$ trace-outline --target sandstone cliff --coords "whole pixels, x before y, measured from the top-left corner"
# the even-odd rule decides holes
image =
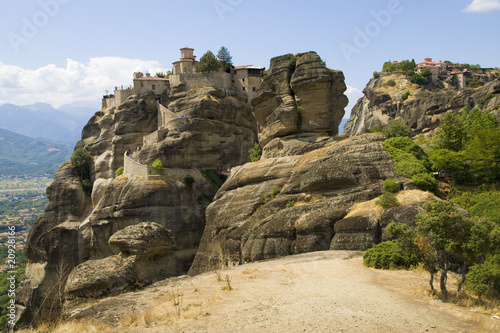
[[[216,195],[215,200],[206,210],[207,223],[203,237],[190,274],[253,261],[306,252],[339,248],[334,246],[335,224],[344,218],[355,203],[373,199],[382,193],[382,180],[396,176],[393,162],[383,148],[383,136],[370,134],[359,137],[335,136],[348,99],[342,94],[346,90],[342,72],[328,70],[316,53],[297,54],[295,68],[292,55],[281,56],[272,59],[268,77],[264,81],[252,103],[256,114],[259,141],[263,148],[263,155],[260,161],[243,165],[232,170],[230,177]],[[364,249],[378,240],[344,245],[357,249]]]
[[[46,190],[49,203],[43,215],[31,230],[27,245],[27,269],[18,294],[20,326],[58,317],[66,297],[101,295],[116,293],[187,272],[197,250],[205,225],[205,208],[218,189],[200,173],[200,168],[225,169],[245,163],[248,159],[248,150],[256,140],[254,132],[255,122],[251,107],[246,101],[246,96],[212,87],[190,90],[181,85],[172,87],[159,94],[149,93],[131,96],[121,105],[97,111],[82,131],[82,139],[75,148],[84,147],[92,156],[91,179],[93,186],[92,193],[87,194],[83,191],[73,165],[69,163],[56,172],[53,184]],[[171,239],[165,246],[158,245],[161,253],[140,253],[140,240],[132,240],[128,249],[121,248],[120,242],[113,241],[119,232],[137,225],[139,229],[129,234],[141,234],[146,222],[164,229]],[[126,150],[134,151],[132,158],[146,168],[159,158],[165,169],[148,176],[134,174],[133,170],[125,170],[125,174],[115,178],[115,171],[124,164]]]
[[[475,89],[469,88],[458,90],[454,88],[438,88],[432,86],[426,88],[410,83],[404,74],[398,75],[394,74],[389,76],[381,76],[370,80],[363,91],[364,96],[360,98],[351,112],[350,118],[344,127],[344,133],[351,135],[358,135],[364,133],[369,129],[375,126],[384,127],[390,119],[399,118],[410,128],[415,135],[422,133],[431,134],[439,125],[444,114],[448,112],[458,112],[464,107],[472,108],[476,106],[483,110],[489,110],[494,113],[500,118],[500,78],[487,83],[483,86]],[[396,84],[392,86],[387,84],[389,80],[393,80]],[[405,101],[402,96],[409,93],[408,97]]]

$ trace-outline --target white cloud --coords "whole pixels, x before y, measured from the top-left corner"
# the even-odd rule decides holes
[[[471,4],[464,9],[464,12],[477,12],[482,13],[491,11],[496,10],[500,10],[500,0],[473,0]]]
[[[99,105],[103,94],[114,89],[115,85],[119,87],[132,85],[132,75],[134,71],[138,71],[154,73],[169,70],[156,61],[147,61],[116,57],[97,57],[91,59],[85,64],[67,58],[66,68],[51,64],[34,70],[26,69],[16,66],[0,63],[0,104],[9,103],[20,105],[27,105],[41,102],[48,103],[55,107],[66,104]]]
[[[345,113],[344,118],[348,118],[350,117],[350,113],[352,109],[355,105],[359,98],[363,97],[363,91],[355,87],[347,86],[347,90],[343,93],[349,98],[349,103],[345,109]]]

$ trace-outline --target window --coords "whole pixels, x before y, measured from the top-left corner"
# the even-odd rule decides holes
[[[245,82],[245,78],[242,78],[242,82]]]
[[[153,83],[152,87],[152,90],[155,90],[155,85]]]
[[[235,82],[233,78],[232,83],[234,83]]]
[[[243,89],[244,92],[246,90],[244,86]]]
[[[256,91],[256,87],[253,87],[253,91],[255,92]]]
[[[141,88],[144,86],[142,81],[141,84]]]

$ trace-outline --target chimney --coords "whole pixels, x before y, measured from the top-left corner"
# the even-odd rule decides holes
[[[146,77],[151,77],[151,74],[150,73],[146,73]]]

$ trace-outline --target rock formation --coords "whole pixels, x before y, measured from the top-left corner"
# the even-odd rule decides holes
[[[248,151],[255,141],[255,122],[251,107],[246,100],[246,95],[213,87],[188,90],[182,84],[168,88],[160,94],[148,93],[131,96],[118,107],[103,108],[94,115],[83,129],[82,139],[75,148],[84,147],[92,157],[91,181],[93,185],[92,193],[86,194],[71,162],[56,172],[53,184],[47,189],[48,205],[45,212],[32,229],[27,244],[27,267],[25,276],[18,291],[19,315],[18,325],[27,325],[59,316],[64,300],[64,290],[72,297],[95,293],[99,296],[146,284],[162,278],[187,272],[197,250],[205,225],[205,209],[218,188],[200,174],[200,168],[225,170],[248,161]],[[175,244],[175,248],[158,246],[159,253],[138,253],[136,240],[125,249],[125,238],[117,239],[121,231],[140,226],[142,222],[151,222],[169,230],[169,236]],[[115,179],[115,171],[124,164],[126,150],[133,151],[132,158],[156,172],[150,177],[137,176],[129,170]],[[162,160],[164,171],[156,171],[150,167],[155,159]]]
[[[143,222],[127,227],[116,232],[108,239],[111,245],[119,248],[120,253],[116,255],[94,260],[89,260],[79,265],[71,271],[65,286],[65,293],[68,298],[81,297],[99,297],[105,295],[113,295],[128,289],[143,286],[159,280],[179,274],[176,258],[172,255],[176,245],[170,231],[157,223]]]
[[[306,252],[330,249],[335,232],[334,227],[338,221],[343,219],[355,203],[370,200],[378,196],[383,192],[382,185],[383,180],[396,176],[393,162],[383,148],[383,136],[375,134],[367,134],[362,136],[345,139],[325,147],[300,155],[268,158],[236,168],[223,186],[218,192],[213,203],[206,210],[207,224],[201,243],[189,274],[194,274],[223,267],[259,260]],[[353,244],[352,248],[363,249],[365,245]]]
[[[198,253],[190,270],[191,274],[247,262],[306,252],[331,249],[337,221],[342,220],[356,202],[371,200],[382,193],[382,180],[396,176],[393,162],[383,147],[384,136],[371,134],[358,137],[334,136],[347,103],[342,72],[326,69],[320,58],[314,52],[297,55],[295,72],[291,55],[280,56],[272,59],[268,77],[264,80],[252,104],[255,109],[260,144],[264,147],[262,159],[233,169],[229,178],[216,195],[215,200],[206,210],[207,223]],[[367,245],[354,243],[351,248],[362,249]]]
[[[313,52],[295,55],[289,54],[273,58],[268,73],[252,102],[255,112],[259,136],[259,143],[263,147],[274,138],[284,137],[292,135],[303,136],[321,136],[334,135],[338,133],[338,127],[344,114],[344,108],[348,102],[347,98],[343,93],[346,89],[343,73],[340,71],[328,69],[318,55]]]
[[[399,117],[412,131],[416,135],[421,133],[430,134],[438,127],[444,114],[448,112],[458,112],[465,106],[469,108],[478,107],[483,110],[489,110],[494,113],[500,118],[500,78],[487,83],[483,86],[475,89],[469,88],[462,90],[452,88],[428,90],[410,83],[404,74],[395,75],[383,76],[371,79],[363,91],[364,96],[360,98],[351,112],[350,118],[344,127],[344,132],[351,136],[364,133],[369,129],[375,126],[384,127],[392,119]],[[395,87],[384,85],[391,79],[395,81]],[[402,95],[407,92],[411,92],[407,100],[403,100]]]

